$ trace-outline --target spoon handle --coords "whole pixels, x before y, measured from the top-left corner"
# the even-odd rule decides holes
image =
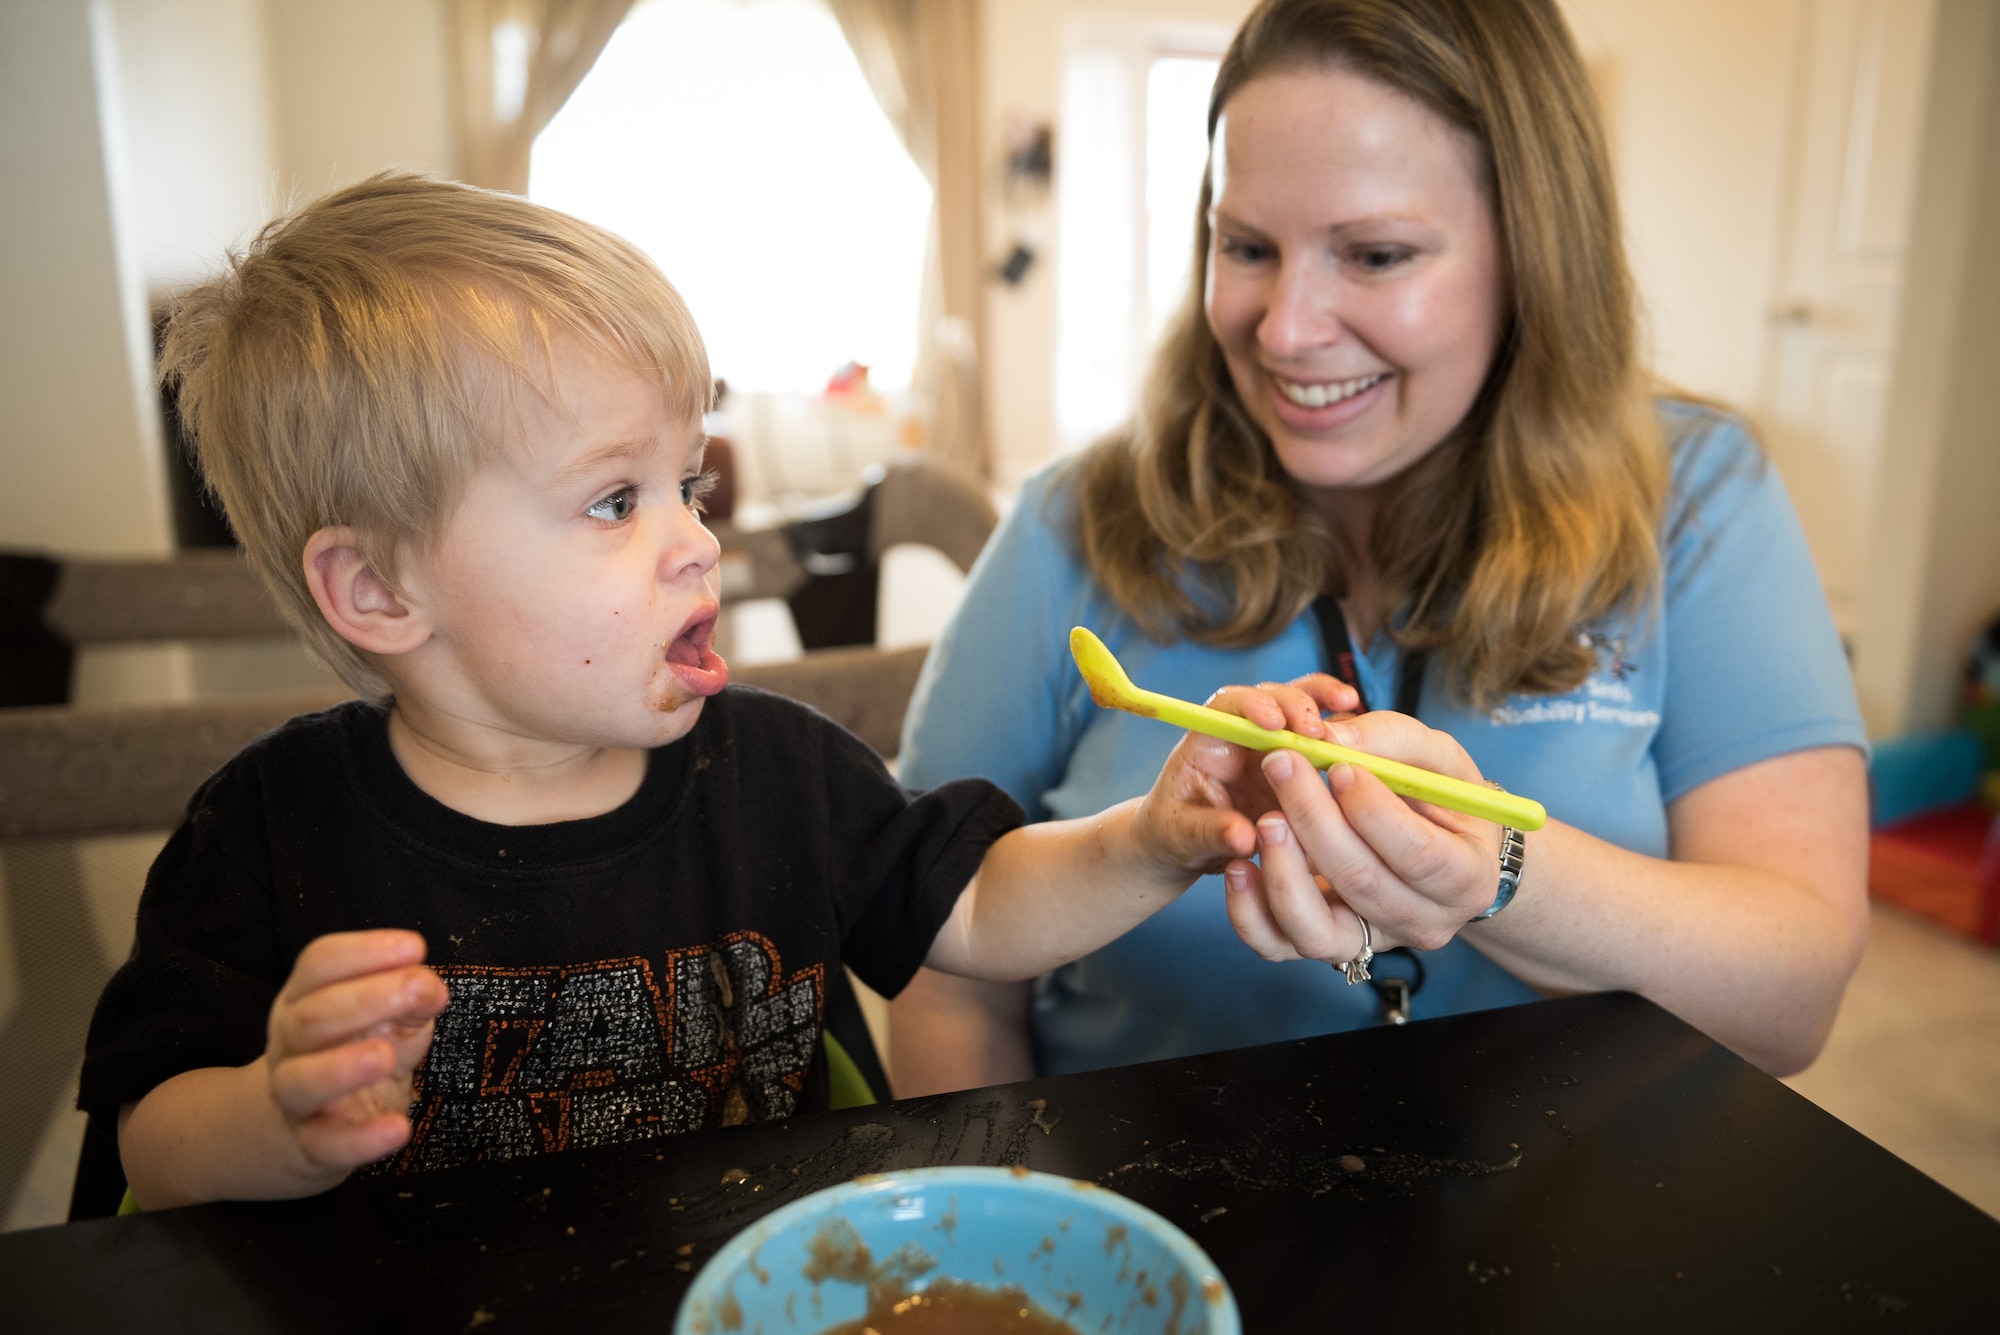
[[[1121,708],[1261,752],[1288,749],[1302,754],[1319,770],[1340,763],[1351,763],[1372,773],[1393,792],[1527,832],[1541,829],[1548,815],[1539,802],[1491,787],[1456,779],[1404,763],[1282,730],[1267,730],[1239,716],[1134,687],[1130,703],[1120,702]]]

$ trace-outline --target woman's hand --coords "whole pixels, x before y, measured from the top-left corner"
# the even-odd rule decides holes
[[[1357,765],[1335,765],[1324,779],[1298,754],[1282,750],[1262,757],[1261,770],[1274,806],[1257,821],[1259,863],[1235,861],[1225,870],[1230,918],[1242,939],[1267,960],[1311,958],[1339,964],[1358,955],[1363,936],[1356,915],[1368,918],[1374,948],[1400,944],[1435,950],[1492,902],[1497,889],[1502,830],[1493,823],[1399,796]],[[1219,694],[1216,704],[1261,722],[1282,711],[1291,730],[1475,783],[1483,781],[1476,766],[1455,739],[1402,715],[1384,712],[1328,722],[1316,733],[1299,726],[1297,698],[1310,678],[1287,688],[1233,688]]]
[[[1866,781],[1860,753],[1837,745],[1775,756],[1710,779],[1668,803],[1668,857],[1654,857],[1617,847],[1555,820],[1529,837],[1520,900],[1467,940],[1527,984],[1550,993],[1624,988],[1648,997],[1777,1075],[1800,1070],[1819,1052],[1866,938]],[[1398,944],[1434,950],[1492,904],[1499,883],[1499,826],[1396,795],[1357,766],[1336,766],[1325,781],[1294,753],[1264,756],[1261,769],[1278,809],[1258,819],[1258,864],[1236,860],[1225,871],[1230,919],[1241,937],[1266,959],[1315,958],[1340,965],[1359,954],[1364,915],[1375,949]],[[1326,724],[1326,740],[1473,782],[1483,777],[1456,740],[1403,715],[1376,713]],[[1283,707],[1267,688],[1235,688],[1217,701],[1246,716]]]

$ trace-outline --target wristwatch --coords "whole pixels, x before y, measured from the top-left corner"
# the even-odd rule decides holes
[[[1512,827],[1503,827],[1503,840],[1499,861],[1500,866],[1498,890],[1494,902],[1486,909],[1468,921],[1479,922],[1491,918],[1507,907],[1515,895],[1524,861],[1525,837],[1522,832]]]

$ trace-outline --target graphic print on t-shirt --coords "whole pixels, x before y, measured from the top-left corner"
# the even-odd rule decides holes
[[[785,976],[778,950],[766,937],[746,930],[712,945],[667,953],[658,967],[642,956],[575,965],[515,967],[441,964],[435,967],[452,992],[427,1056],[416,1072],[412,1142],[376,1170],[403,1172],[648,1138],[787,1115],[794,1110],[818,1045],[825,998],[823,965]]]

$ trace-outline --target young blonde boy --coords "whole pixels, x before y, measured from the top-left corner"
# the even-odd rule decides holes
[[[92,1027],[79,1104],[116,1128],[129,1181],[141,1206],[314,1194],[356,1170],[405,1171],[661,1135],[828,1106],[827,1025],[852,1010],[841,965],[891,995],[923,964],[982,977],[1025,978],[1095,949],[1255,843],[1231,785],[1256,775],[1220,744],[1185,741],[1151,794],[1090,820],[1023,827],[1014,803],[980,780],[910,795],[862,744],[804,706],[737,687],[714,650],[717,544],[699,521],[707,358],[685,306],[650,262],[617,237],[521,200],[394,173],[340,191],[267,228],[230,272],[183,300],[165,354],[205,468],[253,562],[310,642],[364,698],[260,738],[204,786],[148,877],[133,955],[107,988]]]

